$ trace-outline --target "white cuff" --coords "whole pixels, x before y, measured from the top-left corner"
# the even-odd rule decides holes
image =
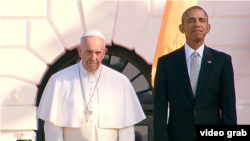
[[[64,141],[63,138],[57,138],[55,139],[45,139],[45,141]]]
[[[60,127],[56,126],[51,122],[49,122],[45,121],[44,126],[45,137],[45,141],[64,141],[63,138],[63,127]]]

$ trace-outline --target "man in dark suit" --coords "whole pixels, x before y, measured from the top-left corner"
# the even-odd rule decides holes
[[[196,125],[200,125],[204,124],[211,125],[237,125],[236,106],[234,80],[234,74],[230,55],[215,50],[208,47],[203,43],[206,35],[210,30],[210,26],[207,13],[200,6],[195,6],[186,10],[183,14],[182,19],[182,23],[179,27],[180,31],[186,36],[186,42],[184,46],[170,53],[159,58],[158,61],[155,79],[154,92],[154,106],[153,111],[154,133],[154,141],[194,141],[195,139]],[[167,123],[168,111],[169,113],[169,118]]]

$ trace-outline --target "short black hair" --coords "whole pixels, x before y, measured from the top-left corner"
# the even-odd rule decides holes
[[[204,11],[205,14],[207,18],[207,23],[208,21],[208,15],[204,9],[202,7],[198,6],[193,6],[189,8],[182,14],[182,20],[181,18],[182,22],[183,25],[184,19],[188,11],[194,9],[199,9],[203,11]]]

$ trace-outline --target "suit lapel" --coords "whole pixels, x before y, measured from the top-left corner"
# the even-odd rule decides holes
[[[177,57],[174,63],[175,65],[176,70],[178,73],[180,77],[181,82],[183,82],[183,84],[188,94],[192,100],[194,100],[194,96],[192,90],[190,81],[188,73],[187,65],[185,55],[185,51],[184,46],[182,47],[178,50],[178,52],[176,56]]]
[[[210,49],[205,46],[202,59],[200,72],[199,75],[197,86],[196,94],[196,98],[200,96],[201,92],[202,89],[207,79],[210,75],[211,71],[213,67],[214,62],[215,64],[213,57],[212,58],[212,53]]]

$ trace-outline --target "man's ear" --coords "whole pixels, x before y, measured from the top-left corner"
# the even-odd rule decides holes
[[[184,34],[184,28],[182,24],[180,24],[179,27],[180,32]]]
[[[211,29],[211,25],[209,23],[208,26],[207,33],[209,33]]]
[[[77,48],[77,49],[79,56],[81,53],[81,49],[79,45]]]
[[[105,53],[106,54],[108,50],[105,46],[103,58],[102,59],[106,58],[105,57]]]

